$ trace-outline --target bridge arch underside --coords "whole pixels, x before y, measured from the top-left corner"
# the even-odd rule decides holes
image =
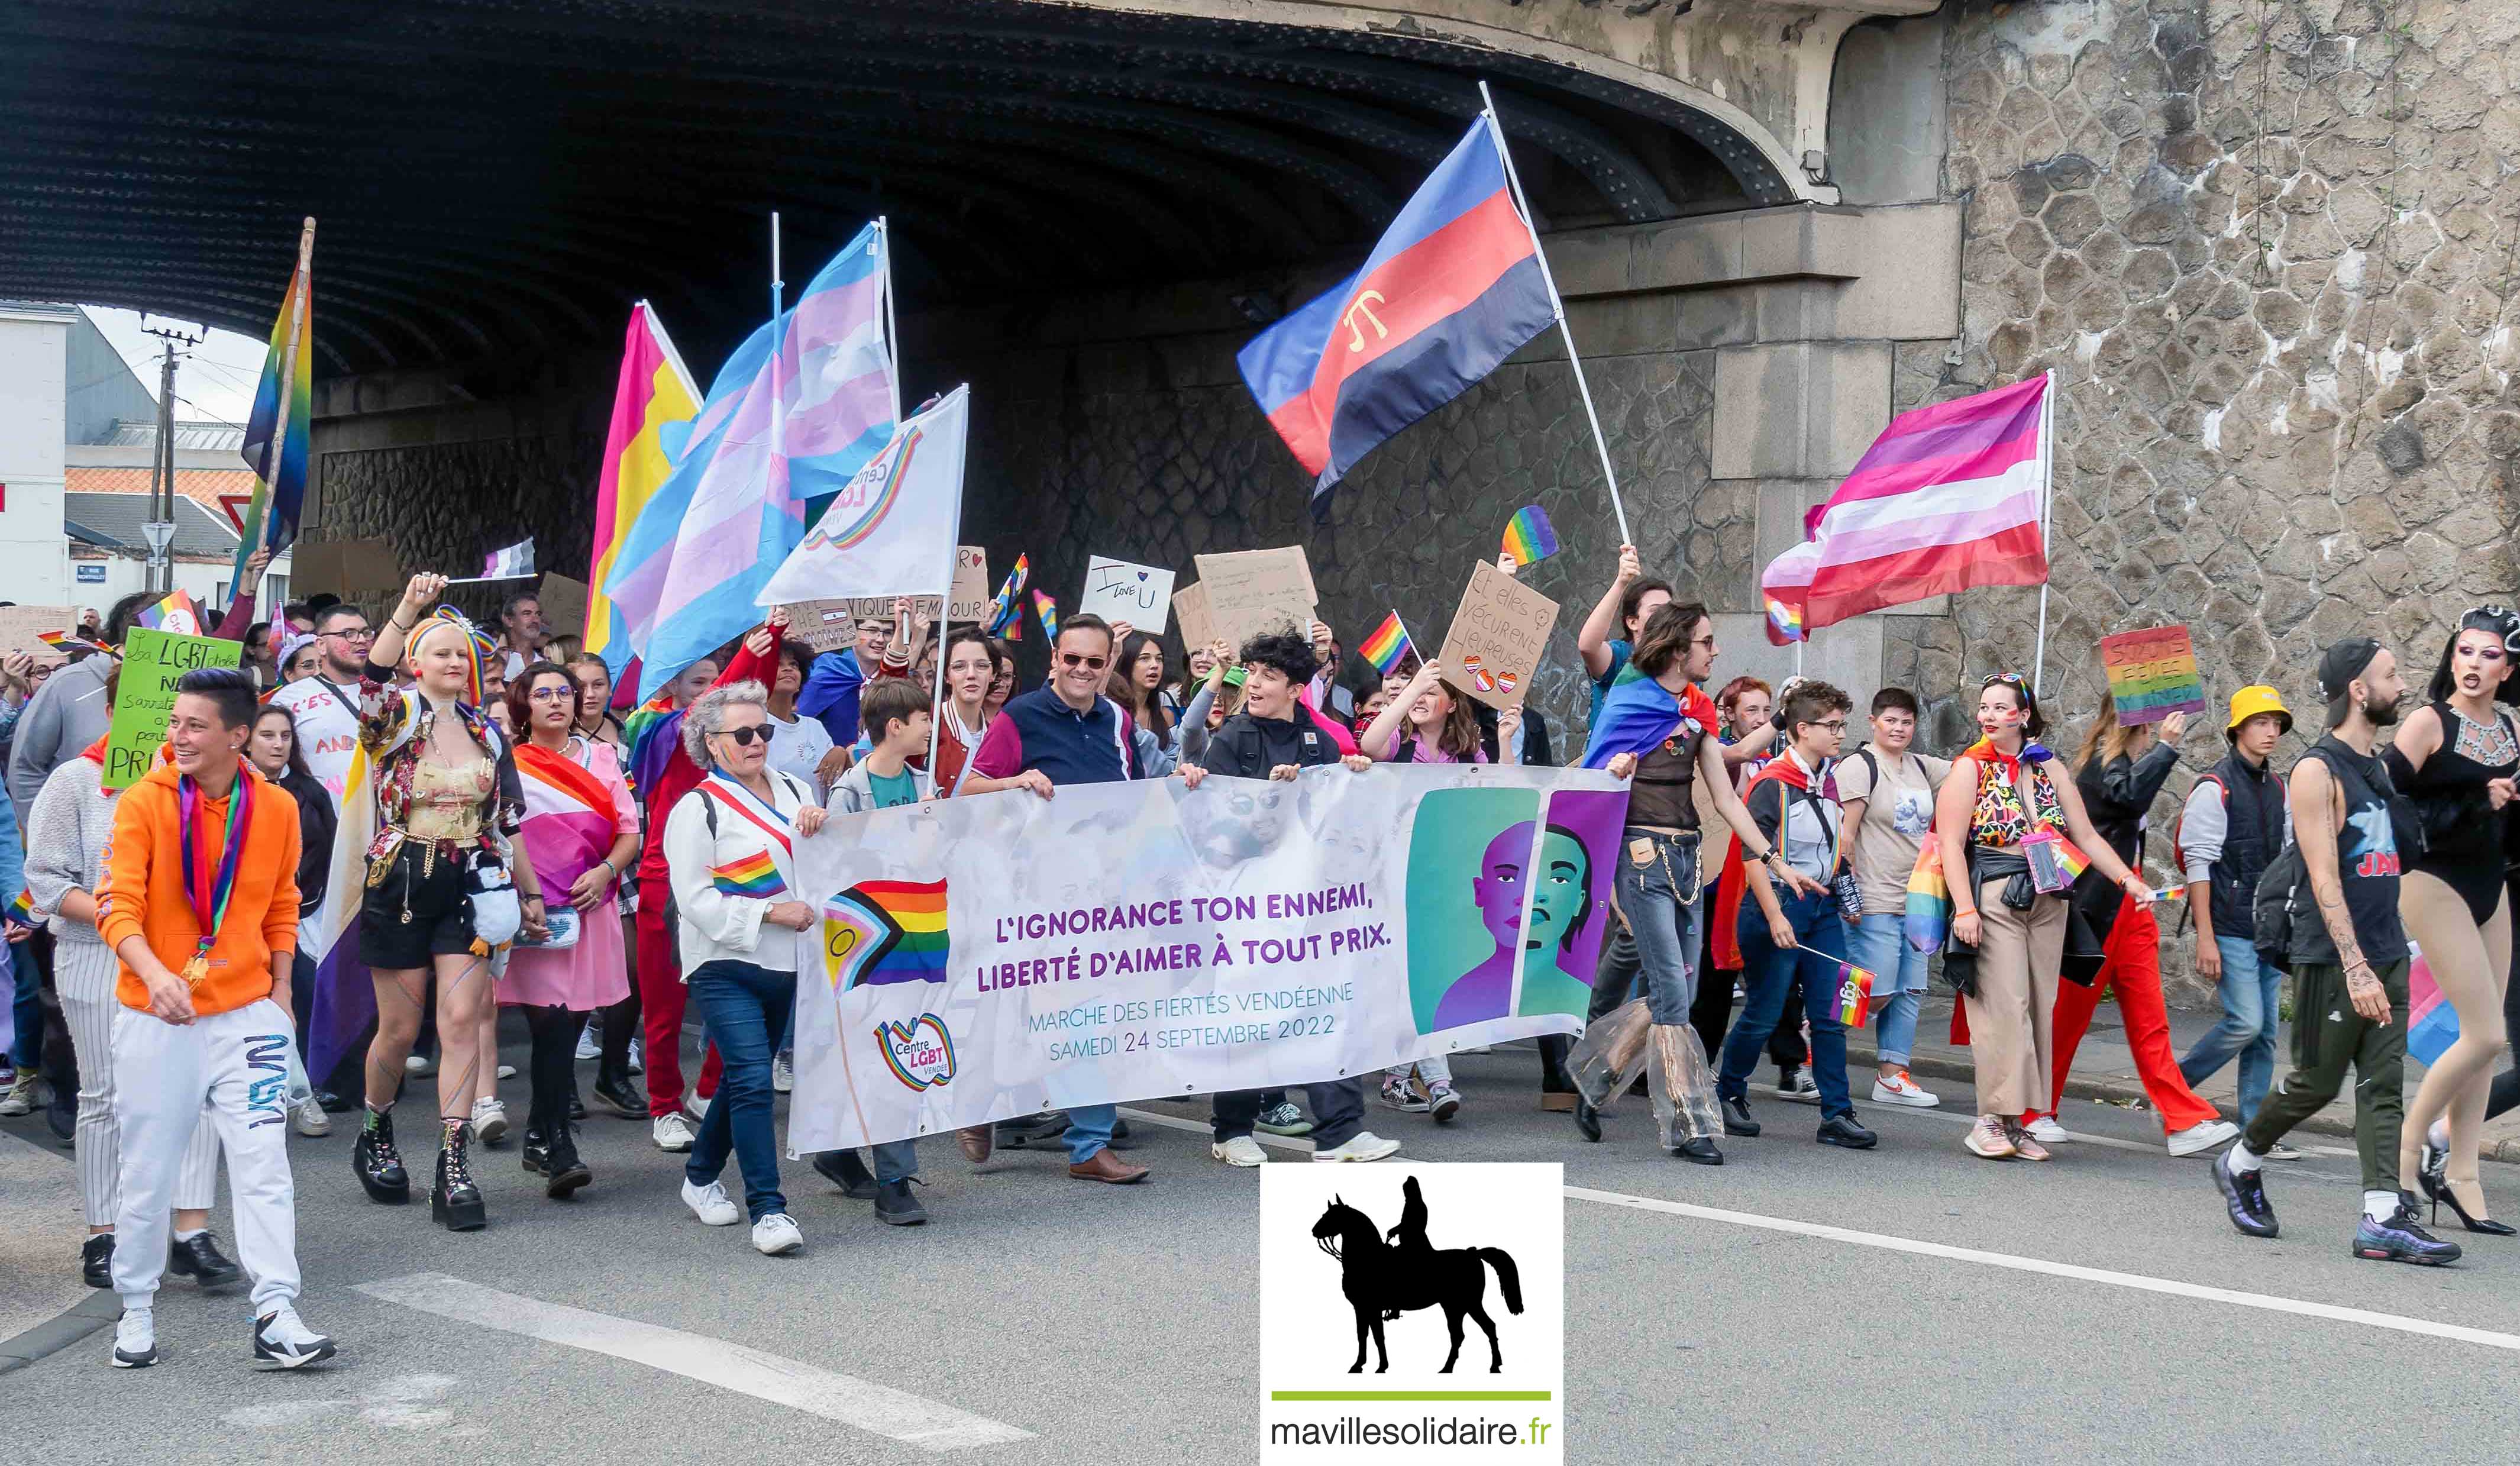
[[[1771,154],[1712,114],[1593,71],[1390,25],[1360,29],[1125,12],[1029,0],[862,0],[842,7],[771,0],[627,0],[602,5],[427,0],[363,13],[319,0],[22,0],[0,20],[0,296],[108,302],[186,315],[257,335],[267,332],[300,214],[318,217],[316,309],[319,373],[334,376],[562,354],[610,342],[629,298],[652,298],[696,360],[713,360],[763,309],[765,215],[782,210],[793,281],[878,211],[894,220],[903,299],[965,305],[1279,270],[1310,275],[1355,258],[1475,113],[1477,79],[1492,82],[1544,229],[1636,223],[1793,202]]]

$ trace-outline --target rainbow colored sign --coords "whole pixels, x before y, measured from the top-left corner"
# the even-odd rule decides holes
[[[2208,707],[2188,628],[2181,624],[2108,635],[2099,641],[2099,650],[2120,724],[2131,725],[2160,721],[2173,712],[2202,710]]]

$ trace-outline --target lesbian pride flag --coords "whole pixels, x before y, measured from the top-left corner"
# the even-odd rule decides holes
[[[1237,356],[1243,376],[1258,404],[1303,467],[1316,476],[1315,495],[1326,491],[1373,447],[1459,395],[1556,319],[1533,236],[1513,203],[1498,134],[1484,114],[1399,212],[1359,272],[1336,288],[1300,307],[1251,341]]]
[[[2050,379],[2045,375],[2012,386],[1914,410],[1896,417],[1831,497],[1806,517],[1807,539],[1771,561],[1761,579],[1770,607],[1769,641],[1785,645],[1774,608],[1791,611],[1806,633],[1867,612],[1977,586],[2041,584],[2048,576],[2041,525],[2052,447],[2047,411]]]

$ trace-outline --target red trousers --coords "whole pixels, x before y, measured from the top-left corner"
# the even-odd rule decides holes
[[[2104,944],[2102,966],[2090,987],[2068,981],[2060,984],[2053,1013],[2053,1092],[2049,1114],[2060,1104],[2070,1067],[2103,991],[2114,985],[2126,1034],[2143,1089],[2161,1115],[2167,1131],[2174,1132],[2220,1118],[2216,1107],[2196,1095],[2184,1079],[2171,1043],[2159,966],[2159,930],[2150,909],[2127,897]]]
[[[684,1081],[680,1064],[680,1048],[689,989],[681,979],[678,954],[662,923],[661,881],[649,887],[659,893],[653,901],[643,900],[635,918],[638,974],[645,1037],[644,1069],[652,1119],[673,1113],[683,1104]],[[712,1045],[706,1051],[697,1089],[703,1100],[713,1096],[720,1077],[720,1057]]]

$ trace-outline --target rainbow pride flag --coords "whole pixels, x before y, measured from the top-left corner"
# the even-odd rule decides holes
[[[1395,610],[1362,643],[1360,651],[1381,675],[1390,677],[1406,659],[1417,655],[1414,645]]]
[[[1870,997],[1876,975],[1867,969],[1842,961],[1838,968],[1839,991],[1839,1019],[1848,1029],[1862,1029],[1868,1023]]]
[[[719,893],[731,896],[763,899],[784,893],[788,888],[768,850],[764,849],[750,855],[714,865],[710,872],[712,884]]]
[[[673,454],[667,446],[699,412],[699,389],[651,307],[644,299],[632,307],[599,482],[584,647],[603,658],[619,683],[632,657],[630,617],[603,589],[616,566],[627,530],[671,474]]]
[[[1058,633],[1058,609],[1057,601],[1045,591],[1034,589],[1031,593],[1035,611],[1044,631],[1046,639],[1055,644]]]
[[[135,617],[137,625],[177,635],[200,636],[208,634],[201,610],[188,593],[178,588]]]
[[[1945,872],[1940,845],[1929,830],[1907,886],[1903,921],[1904,936],[1912,946],[1926,953],[1942,950],[1949,934],[1953,902]]]
[[[29,928],[35,927],[34,912],[30,890],[22,890],[9,903],[5,912],[5,919],[18,925]]]
[[[950,952],[946,882],[868,881],[833,894],[825,904],[822,927],[827,968],[836,995],[858,987],[916,982],[945,983]]]
[[[242,592],[254,588],[245,584],[247,561],[257,547],[285,548],[295,539],[306,481],[311,411],[311,255],[316,220],[304,218],[296,263],[272,332],[264,367],[242,442],[242,457],[257,480],[244,516],[231,579]]]
[[[1807,635],[1803,614],[1800,608],[1773,597],[1765,597],[1770,642],[1779,645],[1807,640]]]
[[[1503,552],[1513,560],[1516,569],[1526,567],[1557,552],[1560,545],[1545,511],[1536,504],[1516,510],[1503,535]]]

